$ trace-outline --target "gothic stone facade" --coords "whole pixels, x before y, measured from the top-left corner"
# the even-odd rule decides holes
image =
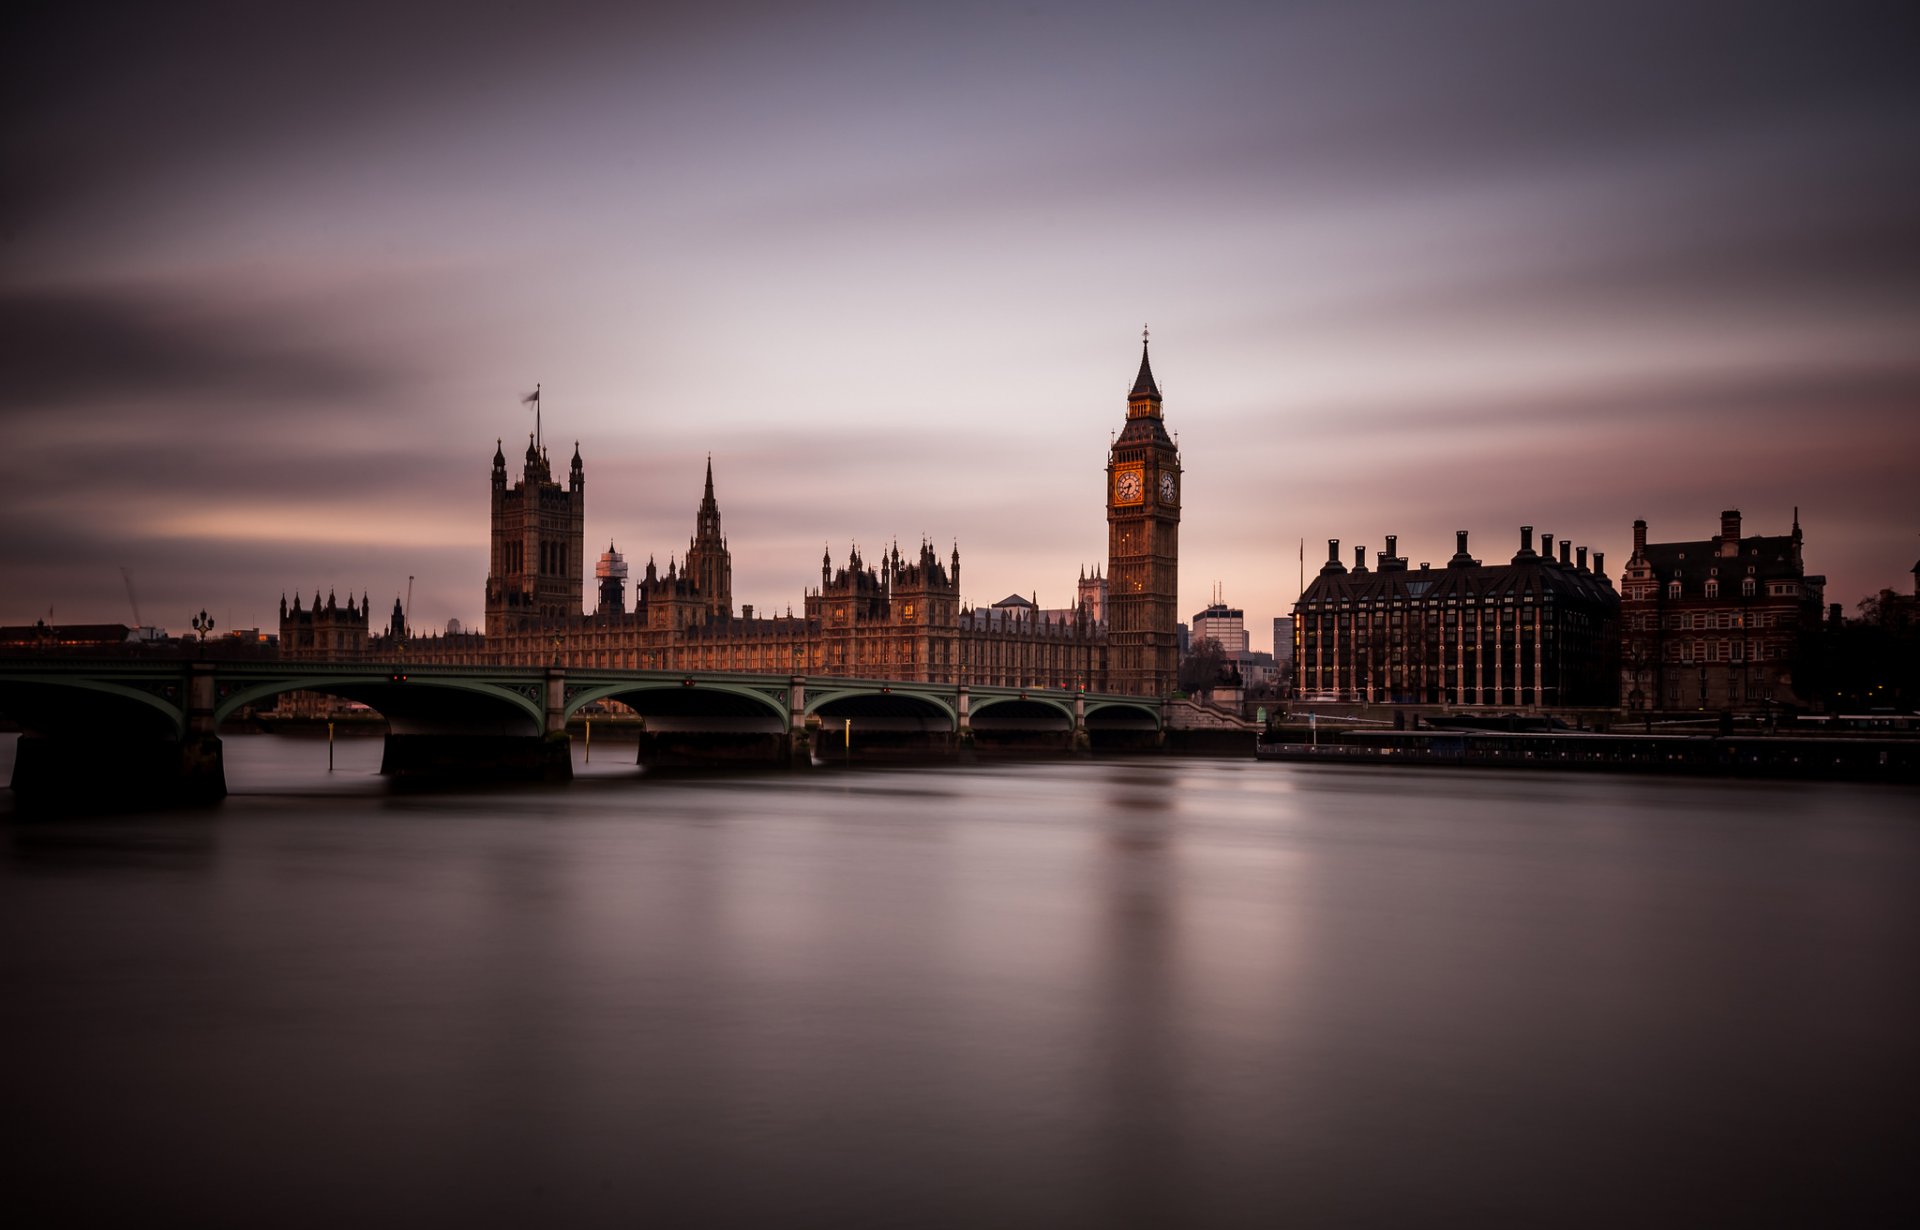
[[[1110,449],[1107,468],[1109,543],[1108,637],[1111,648],[1111,688],[1128,694],[1165,696],[1175,688],[1179,657],[1177,605],[1178,537],[1182,493],[1180,456],[1163,422],[1162,401],[1143,340],[1143,353],[1136,380],[1128,396],[1127,422]]]
[[[1486,565],[1468,554],[1466,530],[1457,532],[1457,550],[1444,569],[1410,569],[1390,535],[1372,570],[1366,566],[1365,549],[1357,546],[1351,571],[1339,559],[1339,540],[1331,540],[1328,561],[1294,607],[1296,690],[1304,700],[1540,709],[1613,706],[1620,599],[1605,576],[1602,555],[1589,567],[1584,546],[1574,555],[1565,541],[1556,560],[1550,534],[1535,553],[1530,526],[1521,528],[1520,548],[1507,564]]]
[[[576,446],[565,488],[552,478],[545,452],[530,441],[521,478],[509,487],[504,452],[495,448],[491,488],[491,543],[484,636],[367,639],[362,611],[359,639],[330,637],[328,648],[344,657],[402,655],[412,661],[481,665],[534,664],[659,670],[768,672],[1166,695],[1175,685],[1175,613],[1180,482],[1179,457],[1160,419],[1160,397],[1144,354],[1128,404],[1127,421],[1107,460],[1110,553],[1105,577],[1081,578],[1072,608],[970,608],[960,597],[960,552],[943,561],[927,541],[911,556],[894,545],[871,563],[855,547],[840,567],[823,555],[820,586],[804,591],[800,613],[768,616],[733,607],[731,558],[714,489],[711,460],[687,552],[661,572],[651,559],[626,600],[626,565],[611,545],[596,570],[597,611],[584,612],[584,466]]]

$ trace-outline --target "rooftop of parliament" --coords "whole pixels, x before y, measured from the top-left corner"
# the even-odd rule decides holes
[[[686,550],[661,569],[651,557],[629,588],[629,564],[610,542],[594,566],[594,610],[586,611],[585,465],[576,444],[563,485],[538,441],[530,437],[518,479],[510,482],[506,455],[498,445],[492,459],[489,503],[490,537],[484,632],[410,638],[397,615],[383,635],[370,632],[367,603],[282,603],[281,642],[283,656],[346,660],[402,657],[420,663],[487,665],[527,664],[640,669],[785,673],[1164,695],[1172,689],[1174,545],[1165,527],[1179,516],[1174,463],[1132,447],[1109,456],[1110,523],[1153,521],[1162,526],[1151,569],[1142,566],[1145,536],[1128,529],[1103,571],[1080,577],[1072,606],[1047,610],[1015,595],[988,607],[969,606],[961,597],[959,548],[943,556],[927,540],[906,552],[895,542],[870,559],[856,545],[840,563],[823,553],[818,586],[804,589],[798,611],[764,615],[732,603],[732,562],[709,459]],[[1143,347],[1140,371],[1128,396],[1128,427],[1145,418],[1159,427],[1160,400]],[[1126,630],[1125,671],[1109,660],[1110,613],[1116,608]],[[1141,593],[1109,601],[1109,584],[1118,571]],[[1140,492],[1142,475],[1163,484],[1157,498]]]

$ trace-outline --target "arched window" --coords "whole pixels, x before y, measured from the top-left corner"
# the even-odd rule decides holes
[[[1754,597],[1756,587],[1754,578],[1749,577],[1742,580],[1742,597]]]
[[[1668,588],[1668,598],[1678,600],[1681,596],[1682,586],[1680,581],[1676,580],[1669,583]]]
[[[1711,599],[1719,597],[1719,584],[1717,579],[1710,579],[1705,582],[1704,591],[1704,597]]]

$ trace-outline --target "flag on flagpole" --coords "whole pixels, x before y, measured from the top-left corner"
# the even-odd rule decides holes
[[[540,392],[537,386],[535,391],[523,396],[522,401],[523,405],[537,404],[540,400]]]

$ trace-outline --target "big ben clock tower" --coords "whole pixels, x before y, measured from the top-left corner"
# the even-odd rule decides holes
[[[1179,454],[1163,423],[1161,397],[1148,362],[1146,335],[1143,330],[1142,362],[1128,399],[1127,422],[1111,446],[1107,468],[1107,515],[1109,527],[1108,675],[1114,692],[1163,698],[1174,690],[1177,677],[1177,581],[1178,529],[1182,491]]]

